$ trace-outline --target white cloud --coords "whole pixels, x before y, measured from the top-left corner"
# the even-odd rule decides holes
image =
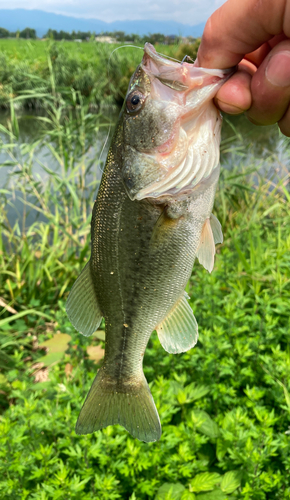
[[[206,19],[226,0],[157,0],[159,1],[150,0],[139,2],[131,0],[51,0],[42,0],[41,4],[38,0],[9,0],[9,8],[6,0],[0,0],[0,8],[5,9],[23,8],[28,9],[37,9],[76,17],[89,18],[94,18],[109,22],[117,20],[147,20],[149,19],[161,21],[173,20],[186,24],[194,25],[207,20]]]

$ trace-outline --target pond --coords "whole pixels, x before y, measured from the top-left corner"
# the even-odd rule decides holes
[[[241,169],[245,166],[256,168],[267,178],[277,182],[289,173],[289,152],[288,144],[279,132],[277,125],[258,127],[249,122],[244,115],[230,117],[226,115],[223,121],[221,151],[221,162],[222,168],[231,169],[237,167]],[[0,153],[0,189],[9,188],[13,182],[13,174],[18,168],[17,163],[29,158],[29,148],[33,148],[32,165],[32,171],[34,175],[38,175],[44,183],[49,174],[44,168],[57,172],[60,167],[60,163],[55,154],[53,147],[59,144],[59,133],[56,126],[56,133],[50,134],[50,125],[44,121],[47,117],[39,112],[30,112],[28,113],[19,113],[17,117],[19,129],[19,133],[17,142],[18,146],[13,152],[15,165],[2,166],[7,162],[11,162],[11,155],[3,147]],[[100,180],[109,145],[120,110],[116,109],[108,111],[102,115],[90,115],[91,123],[83,140],[83,153],[79,145],[79,155],[83,162],[93,164],[86,178],[87,184],[93,179]],[[8,220],[12,226],[20,216],[23,209],[23,204],[17,197],[17,191],[15,191],[13,203],[8,206]],[[0,112],[0,125],[7,127],[10,119],[10,112]],[[25,224],[32,224],[40,214],[31,209]],[[0,138],[6,146],[10,140],[9,136],[1,128]],[[71,130],[62,129],[61,134],[72,134]],[[75,150],[68,150],[68,155],[75,154]],[[76,134],[73,140],[78,142],[79,138]]]

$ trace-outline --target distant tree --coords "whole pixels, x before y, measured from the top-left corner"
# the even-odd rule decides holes
[[[90,37],[91,33],[89,32],[82,32],[78,31],[75,35],[75,37],[73,38],[78,39],[85,40]]]
[[[136,43],[142,43],[142,37],[139,36],[141,35],[135,34],[134,33],[129,35],[124,35],[124,40]],[[113,33],[112,35],[116,38],[115,34]]]
[[[149,42],[153,44],[161,43],[164,44],[177,44],[181,42],[181,38],[175,35],[166,36],[161,33],[150,33],[149,35],[141,36],[135,33],[127,34],[123,31],[103,31],[97,34],[89,32],[75,31],[74,30],[70,33],[66,32],[62,30],[58,32],[55,30],[49,29],[43,38],[50,38],[56,40],[73,40],[94,41],[96,36],[106,36],[114,38],[117,42],[121,43],[128,42],[132,42],[140,44],[144,44],[145,42]],[[191,37],[187,37],[189,42],[193,43],[195,39]],[[24,33],[30,28],[26,28],[20,35],[22,38]],[[29,33],[26,37],[33,38]]]
[[[53,40],[54,40],[54,37],[53,30],[49,29],[48,30],[44,35],[43,38],[47,38]]]
[[[59,33],[59,38],[57,39],[64,40],[71,40],[72,38],[71,34],[62,30]]]
[[[160,43],[164,43],[165,39],[165,35],[158,33],[151,34],[151,33],[145,38],[148,40],[145,40],[153,44]]]
[[[45,35],[44,34],[44,38],[49,38],[55,40],[70,40],[72,39],[72,35],[68,32],[62,31],[64,30],[59,31],[59,32],[55,30],[49,29]]]
[[[26,28],[20,32],[19,36],[21,37],[19,38],[25,38],[36,39],[36,31],[33,29],[26,27],[28,28]]]
[[[0,38],[8,38],[10,35],[9,31],[3,28],[0,28]]]
[[[177,35],[169,35],[165,37],[165,43],[169,45],[174,44],[178,44],[180,39],[179,38]]]
[[[142,43],[142,37],[140,35],[136,34],[132,34],[131,36],[132,36],[134,43]]]
[[[189,36],[187,37],[188,43],[194,44],[192,43],[195,43],[197,39],[195,37]]]
[[[118,42],[123,42],[127,40],[127,38],[124,31],[116,31],[114,32],[109,34],[109,36],[111,36],[115,37]]]
[[[51,29],[47,29],[49,30],[43,35],[43,38],[54,39],[53,37],[53,33]]]

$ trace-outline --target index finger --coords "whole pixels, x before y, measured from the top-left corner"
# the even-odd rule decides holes
[[[198,65],[204,67],[225,69],[236,65],[247,54],[255,50],[274,36],[283,33],[289,37],[290,35],[290,0],[228,0],[209,18],[206,24],[198,53]]]

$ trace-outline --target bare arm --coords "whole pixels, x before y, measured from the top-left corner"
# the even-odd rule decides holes
[[[238,70],[219,91],[216,97],[216,103],[221,110],[234,115],[245,111],[249,119],[256,124],[265,125],[278,122],[280,129],[285,135],[290,136],[290,0],[227,0],[209,19],[206,25],[198,54],[198,62],[200,66],[213,68],[217,67],[221,69],[238,65]]]

